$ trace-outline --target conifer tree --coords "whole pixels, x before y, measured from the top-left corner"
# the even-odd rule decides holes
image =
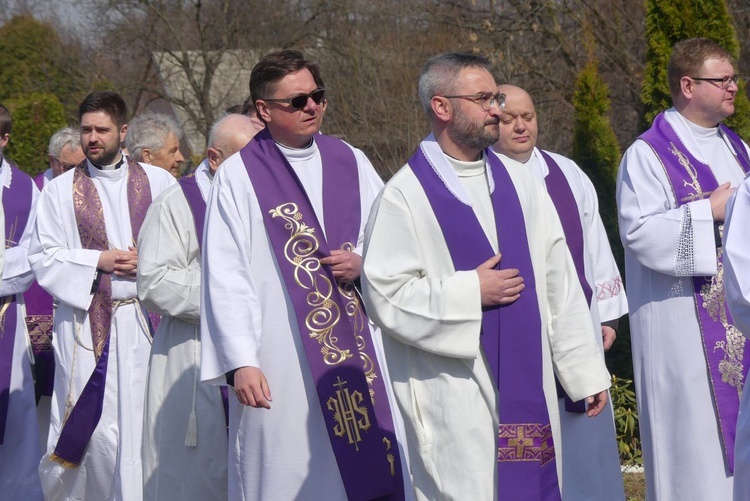
[[[712,39],[731,53],[735,60],[735,72],[741,75],[741,70],[737,67],[740,51],[740,47],[725,0],[646,0],[647,60],[642,90],[642,100],[644,105],[646,125],[650,124],[658,113],[672,106],[667,77],[667,64],[675,43],[686,38],[697,37],[704,37]],[[750,137],[750,107],[745,89],[745,84],[741,81],[739,90],[735,99],[735,113],[726,123],[746,140]]]

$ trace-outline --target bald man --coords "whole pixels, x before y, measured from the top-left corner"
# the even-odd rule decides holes
[[[579,280],[588,301],[596,332],[602,332],[598,341],[603,350],[607,351],[615,340],[617,320],[627,312],[627,303],[620,275],[613,257],[598,210],[598,199],[592,183],[583,171],[569,158],[537,148],[538,126],[535,106],[529,94],[521,88],[510,85],[502,85],[497,89],[506,95],[506,104],[500,116],[500,138],[494,146],[495,151],[505,165],[526,167],[544,182],[562,222],[564,233],[574,261]],[[611,407],[592,419],[583,414],[583,404],[573,403],[562,391],[558,391],[563,448],[563,499],[572,501],[599,500],[625,500],[612,412]]]
[[[164,315],[153,340],[146,396],[143,444],[144,499],[227,500],[227,440],[224,407],[219,389],[199,382],[200,339],[199,334],[200,288],[200,260],[206,199],[215,173],[224,160],[245,146],[260,129],[249,117],[231,113],[219,120],[211,129],[206,158],[195,171],[156,199],[147,214],[138,240],[139,256],[137,283],[139,297],[149,310]]]

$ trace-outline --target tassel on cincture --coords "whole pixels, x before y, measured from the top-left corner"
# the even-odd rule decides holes
[[[197,447],[197,418],[196,413],[194,408],[190,414],[188,422],[185,444],[188,447]]]
[[[64,467],[70,469],[78,468],[79,464],[66,460],[62,458],[53,452],[49,456],[50,460],[62,465]]]

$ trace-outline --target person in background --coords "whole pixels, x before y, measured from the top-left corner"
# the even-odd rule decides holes
[[[180,142],[183,135],[183,131],[172,117],[161,113],[146,112],[135,117],[129,122],[125,142],[125,146],[128,153],[135,161],[141,162],[163,168],[170,172],[175,178],[179,178],[181,174],[181,164],[185,159],[180,150]]]

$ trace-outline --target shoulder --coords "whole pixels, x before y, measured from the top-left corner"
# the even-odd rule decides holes
[[[176,204],[183,205],[186,201],[182,188],[179,183],[171,185],[165,189],[153,200],[152,205],[156,205],[171,206]]]
[[[583,170],[574,160],[560,154],[545,150],[542,150],[553,159],[560,168],[569,182],[576,182],[581,184],[584,186],[592,185],[593,186],[588,175]]]

